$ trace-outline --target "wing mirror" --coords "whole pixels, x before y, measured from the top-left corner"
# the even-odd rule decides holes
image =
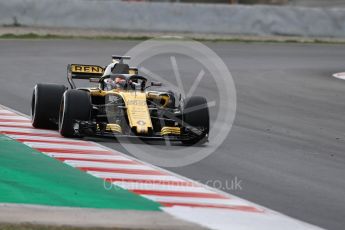
[[[151,86],[162,86],[162,83],[160,82],[151,82]]]

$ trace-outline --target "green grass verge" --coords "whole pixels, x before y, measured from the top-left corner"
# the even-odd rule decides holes
[[[72,207],[99,208],[125,210],[137,210],[160,211],[159,204],[126,190],[116,186],[111,187],[109,183],[105,182],[101,179],[97,178],[63,163],[37,151],[21,143],[15,141],[5,136],[0,135],[0,203],[36,204],[42,205]],[[105,188],[111,188],[109,191]]]

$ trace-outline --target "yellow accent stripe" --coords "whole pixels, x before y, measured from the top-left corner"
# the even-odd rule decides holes
[[[163,127],[161,130],[161,135],[180,135],[181,133],[181,129],[178,127]]]
[[[116,132],[121,133],[122,133],[122,129],[120,125],[116,124],[107,124],[106,129],[108,131]]]

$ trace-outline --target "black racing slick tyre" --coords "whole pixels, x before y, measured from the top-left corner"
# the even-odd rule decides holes
[[[49,129],[57,129],[58,125],[59,109],[62,96],[66,89],[65,85],[51,84],[37,84],[34,88],[32,96],[31,107],[31,118],[32,126],[36,128]]]
[[[183,105],[183,134],[189,138],[182,139],[182,143],[186,145],[203,144],[208,140],[208,136],[210,127],[209,114],[209,110],[207,104],[207,100],[203,97],[196,96],[185,99]]]
[[[91,114],[91,110],[92,108],[90,95],[88,92],[80,90],[73,89],[67,91],[64,93],[61,101],[59,117],[59,131],[62,136],[67,137],[72,137],[81,136],[75,132],[75,127],[76,121],[89,121]]]

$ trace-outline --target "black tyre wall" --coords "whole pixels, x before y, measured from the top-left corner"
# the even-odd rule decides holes
[[[209,133],[209,122],[210,124],[209,117],[209,110],[207,105],[207,101],[204,97],[196,96],[194,97],[187,98],[184,100],[183,113],[183,122],[185,123],[182,125],[186,127],[191,126],[197,128],[203,128],[204,130],[203,134],[199,136],[192,138],[193,139],[183,141],[184,144],[190,145],[205,141],[207,140],[206,137]]]
[[[33,127],[37,128],[52,129],[57,129],[58,127],[57,122],[58,124],[59,110],[60,104],[62,96],[66,89],[65,85],[51,84],[37,84],[34,88],[32,97],[31,110],[31,118]]]
[[[59,131],[61,135],[67,137],[71,137],[75,136],[74,127],[73,127],[76,120],[83,121],[90,121],[91,111],[92,108],[90,94],[85,91],[73,89],[74,90],[69,90],[64,93],[62,98],[60,107],[59,124]]]

